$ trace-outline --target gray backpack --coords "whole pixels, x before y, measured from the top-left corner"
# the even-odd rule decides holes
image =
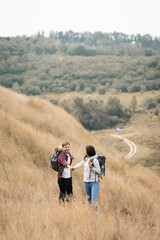
[[[103,154],[99,153],[96,154],[96,159],[98,160],[101,172],[101,174],[97,176],[100,178],[102,178],[102,175],[106,176],[105,175],[105,166],[106,158]],[[90,162],[93,162],[94,158],[90,160],[92,161]]]
[[[58,159],[59,155],[62,153],[62,149],[61,149],[57,147],[55,150],[55,152],[51,158],[50,161],[50,167],[54,170],[58,172],[59,172]]]

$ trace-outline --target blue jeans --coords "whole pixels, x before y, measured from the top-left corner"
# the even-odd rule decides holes
[[[97,182],[84,182],[84,186],[86,194],[88,197],[88,202],[93,204],[94,209],[97,211],[98,209],[98,200],[97,202],[98,198],[99,190],[100,186],[99,181],[95,181]]]

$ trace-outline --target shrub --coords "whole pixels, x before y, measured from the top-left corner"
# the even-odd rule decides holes
[[[100,87],[98,90],[99,94],[103,95],[104,94],[106,93],[106,88],[104,87]]]
[[[76,89],[76,84],[71,84],[70,91],[75,91]]]
[[[96,55],[96,51],[91,49],[88,49],[83,46],[79,46],[75,48],[69,53],[73,56],[77,55],[80,56],[95,56]]]
[[[107,113],[112,116],[116,116],[121,117],[123,113],[122,106],[120,103],[120,100],[118,98],[114,97],[110,97],[108,100],[106,107]]]
[[[28,95],[40,95],[41,94],[41,90],[39,86],[23,86],[21,89],[22,93],[24,93]]]
[[[157,103],[156,100],[157,99],[149,98],[145,98],[144,103],[143,104],[146,109],[149,109],[156,108]]]
[[[91,85],[90,90],[91,88],[91,92],[95,92],[96,91],[96,87],[93,85]]]

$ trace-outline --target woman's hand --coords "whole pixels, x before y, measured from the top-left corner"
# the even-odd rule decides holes
[[[70,171],[74,171],[74,167],[73,167],[69,165],[66,167],[70,169]]]
[[[93,161],[92,163],[90,159],[88,163],[88,164],[91,169],[93,166]]]

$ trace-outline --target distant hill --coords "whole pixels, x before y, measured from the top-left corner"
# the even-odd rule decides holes
[[[147,240],[159,238],[160,212],[160,179],[150,171],[136,164],[133,160],[126,161],[121,154],[113,148],[102,143],[86,130],[71,116],[62,109],[46,101],[33,97],[29,97],[15,93],[8,89],[0,87],[0,217],[0,238],[4,240],[22,239],[43,239],[47,240],[52,239],[78,239],[125,239],[123,240],[143,239]],[[49,160],[56,146],[62,143],[65,139],[71,143],[71,151],[75,157],[74,164],[79,162],[83,157],[85,145],[93,144],[98,152],[104,153],[107,157],[106,170],[106,175],[100,183],[99,208],[98,218],[96,218],[88,205],[84,191],[83,182],[83,169],[73,172],[73,179],[74,195],[72,203],[61,207],[58,202],[58,195],[57,174],[49,168]]]
[[[10,37],[0,37],[0,85],[28,95],[39,95],[53,92],[58,93],[84,91],[88,93],[96,92],[102,94],[109,90],[114,90],[118,92],[141,92],[160,89],[160,38],[154,38],[149,35],[128,35],[121,33],[104,33],[100,32],[92,33],[87,32],[83,33],[78,33],[71,31],[66,32],[50,32],[49,37],[45,37],[43,32],[36,35],[28,37],[24,36]]]

